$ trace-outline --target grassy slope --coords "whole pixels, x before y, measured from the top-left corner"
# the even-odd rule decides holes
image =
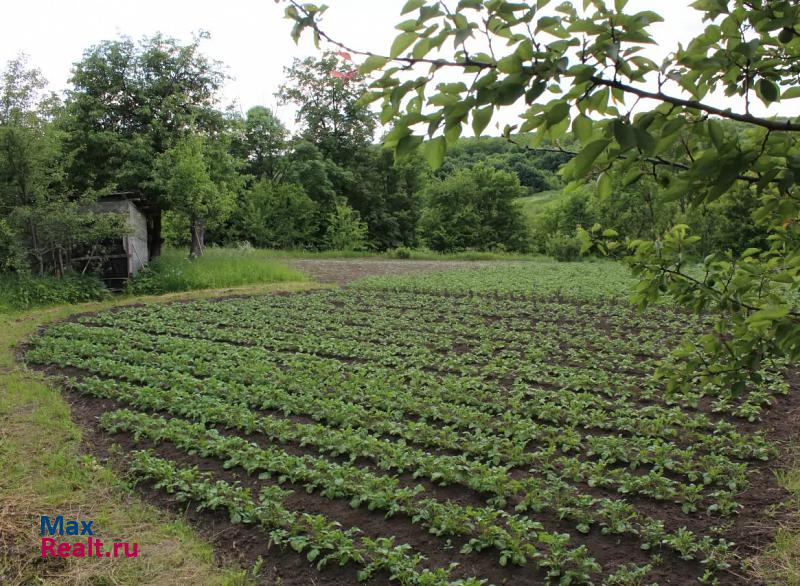
[[[550,191],[545,191],[529,196],[517,199],[516,201],[521,204],[523,213],[530,223],[535,217],[560,198],[562,194],[562,190],[552,190]]]
[[[81,453],[81,431],[71,420],[68,406],[57,391],[50,387],[40,375],[29,371],[14,362],[14,349],[40,326],[79,312],[94,311],[133,302],[158,302],[239,294],[255,294],[278,290],[300,290],[310,288],[308,283],[288,283],[167,295],[155,298],[127,298],[120,301],[65,306],[18,314],[0,314],[0,477],[0,583],[9,585],[34,583],[57,584],[183,584],[228,585],[251,583],[248,570],[218,567],[214,560],[212,547],[196,535],[186,523],[141,501],[112,471]],[[39,555],[38,522],[39,514],[74,516],[79,510],[82,518],[94,519],[99,537],[139,543],[140,558],[109,560],[42,560]]]

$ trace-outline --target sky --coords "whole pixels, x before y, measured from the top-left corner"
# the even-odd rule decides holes
[[[60,91],[67,88],[72,64],[80,59],[85,49],[100,41],[126,35],[136,39],[159,32],[188,42],[200,30],[209,31],[211,39],[203,43],[206,55],[226,63],[230,77],[223,94],[223,104],[236,102],[243,111],[254,105],[264,105],[275,109],[284,122],[292,126],[293,109],[278,106],[274,93],[284,80],[283,67],[291,64],[293,58],[319,54],[307,34],[298,47],[290,37],[291,23],[283,18],[285,3],[271,0],[142,0],[28,0],[11,2],[4,9],[4,17],[0,23],[0,67],[21,52],[28,53],[32,65],[40,68],[50,83],[50,89]],[[324,18],[324,29],[333,37],[356,49],[386,53],[397,31],[393,27],[402,19],[399,14],[406,0],[326,0],[329,8]],[[655,8],[666,20],[651,29],[658,44],[649,56],[658,61],[681,42],[686,42],[704,29],[698,12],[688,7],[690,0],[630,0],[625,12]],[[775,114],[793,110],[789,103],[769,111],[757,104],[754,114]],[[712,101],[716,105],[727,106],[723,97]]]

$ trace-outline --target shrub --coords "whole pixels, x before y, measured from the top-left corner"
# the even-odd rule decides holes
[[[499,245],[510,251],[526,251],[529,246],[529,233],[520,207],[514,200],[526,194],[516,175],[479,164],[472,168],[460,170],[442,180],[430,184],[426,191],[426,204],[420,224],[420,232],[425,242],[431,249],[442,252],[470,250],[495,250]]]
[[[325,243],[328,250],[351,251],[363,250],[366,244],[368,229],[367,224],[362,221],[359,212],[344,203],[338,202],[335,211],[328,215],[327,228],[325,235]]]
[[[548,237],[545,243],[545,253],[559,261],[566,262],[580,260],[580,255],[581,243],[577,236],[556,232]]]
[[[238,208],[234,213],[231,224],[234,231],[240,238],[245,238],[258,247],[267,248],[293,248],[310,244],[319,228],[318,213],[318,206],[306,193],[302,186],[295,184],[283,184],[262,180],[241,195]]]
[[[411,248],[405,247],[399,247],[391,251],[390,255],[392,258],[403,259],[410,259],[413,252]]]
[[[111,295],[102,281],[96,277],[71,273],[66,273],[61,279],[51,276],[36,276],[21,274],[9,274],[0,276],[0,308],[13,309],[27,309],[32,307],[63,304],[102,300],[107,298]]]

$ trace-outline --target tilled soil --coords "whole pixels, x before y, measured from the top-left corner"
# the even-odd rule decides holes
[[[490,261],[437,261],[356,259],[292,259],[287,261],[292,267],[307,274],[319,282],[345,285],[353,281],[364,277],[440,271],[456,269],[475,268],[497,264]]]

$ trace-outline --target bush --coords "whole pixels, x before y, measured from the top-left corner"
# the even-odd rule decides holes
[[[102,281],[96,277],[77,274],[67,273],[61,278],[49,276],[36,276],[20,274],[7,274],[0,277],[0,309],[13,309],[18,310],[41,306],[65,304],[101,300],[109,298],[110,294]]]
[[[229,231],[241,238],[245,238],[256,246],[263,248],[293,248],[310,244],[319,228],[318,213],[319,206],[307,195],[302,186],[295,184],[283,184],[262,180],[241,195],[238,207],[231,219]]]
[[[559,261],[566,262],[580,260],[580,255],[581,243],[577,236],[572,236],[559,232],[549,236],[545,242],[545,253]]]
[[[354,251],[363,250],[366,245],[368,230],[367,224],[361,220],[360,213],[341,201],[336,206],[335,211],[328,215],[327,228],[324,239],[326,247],[330,250],[345,251]]]
[[[526,194],[516,175],[479,164],[472,168],[460,170],[442,180],[430,184],[426,190],[426,204],[420,224],[420,234],[427,245],[435,251],[444,252],[471,250],[494,250],[501,246],[507,251],[524,252],[529,248],[529,235],[526,223],[520,207],[514,200]]]
[[[393,258],[402,259],[410,259],[412,255],[413,251],[407,247],[399,247],[390,252],[390,256]]]

